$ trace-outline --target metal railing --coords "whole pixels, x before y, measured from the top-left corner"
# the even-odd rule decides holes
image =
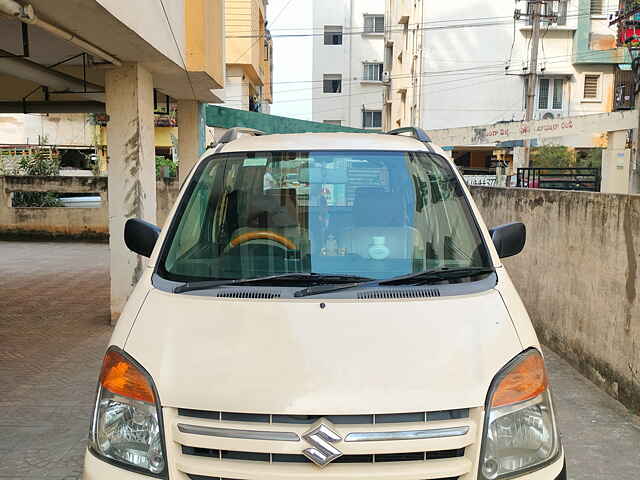
[[[594,168],[518,168],[517,173],[517,187],[579,191],[600,192],[601,178],[600,169]]]

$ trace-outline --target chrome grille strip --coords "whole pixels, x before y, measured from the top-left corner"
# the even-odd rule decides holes
[[[347,442],[360,442],[383,441],[415,440],[422,439],[431,439],[461,436],[466,435],[470,430],[467,425],[462,427],[444,428],[425,430],[415,430],[388,432],[367,432],[349,433],[344,440]]]
[[[300,441],[299,435],[293,432],[264,431],[233,429],[182,424],[177,425],[179,431],[183,433],[189,434],[228,438],[254,440],[279,441]]]
[[[182,417],[200,418],[213,420],[261,423],[286,424],[306,424],[311,425],[323,418],[336,425],[374,424],[391,423],[409,423],[454,420],[469,419],[469,408],[439,411],[384,414],[325,415],[294,415],[272,414],[240,413],[184,409],[178,409],[178,415]]]

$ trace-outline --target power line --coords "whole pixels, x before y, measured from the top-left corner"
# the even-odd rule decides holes
[[[194,101],[197,101],[197,96],[187,68],[186,63],[183,57],[178,43],[172,28],[163,0],[159,0],[168,26],[179,56],[183,65],[185,73],[191,89]]]
[[[431,77],[435,78],[466,75],[482,77],[488,74],[498,74],[504,77],[505,73],[502,67],[502,63],[496,63],[482,67],[469,67],[462,69],[431,71],[425,72],[418,76],[422,81],[418,86],[430,86],[458,81],[449,79],[443,82],[429,83],[425,83],[424,80]],[[350,96],[347,94],[328,94],[328,97],[304,98],[282,101],[288,103],[296,101],[320,100],[324,99],[331,100],[338,98]],[[310,92],[323,88],[323,86],[316,87],[308,87],[297,89],[291,89],[274,91],[274,93],[282,94],[307,91]],[[506,75],[521,76],[527,73],[524,69],[512,70],[513,73]],[[547,57],[547,59],[568,59],[574,56],[574,54]],[[590,51],[583,54],[593,58],[605,51]],[[410,73],[401,75],[394,75],[390,79],[400,79],[412,77]],[[325,80],[310,80],[308,81],[298,81],[301,83],[323,83]],[[361,82],[361,79],[353,80],[343,81],[343,85],[347,83],[356,83]],[[547,65],[559,64],[565,62],[562,60],[558,60],[551,62],[547,62]],[[362,92],[354,95],[363,95],[374,94],[378,92]],[[228,100],[242,98],[243,97],[229,97]],[[299,82],[283,82],[288,84]],[[493,70],[500,67],[500,70]]]
[[[265,33],[264,35],[258,35],[254,37],[235,37],[231,36],[231,37],[227,36],[226,38],[257,38],[235,61],[230,63],[235,63],[239,60],[257,44],[259,40],[263,38],[267,38]],[[288,1],[275,17],[272,23],[275,23],[277,20],[284,12],[290,5],[294,0],[288,0]]]
[[[505,75],[503,71],[495,72],[487,72],[461,79],[449,80],[441,82],[426,84],[422,83],[415,87],[408,88],[420,88],[426,86],[432,87],[436,85],[449,85],[453,83],[464,82],[473,82],[467,86],[475,86],[499,82],[506,79],[510,76],[516,76],[520,77],[526,73],[524,71],[520,74]],[[517,113],[512,109],[493,109],[484,107],[475,109],[473,108],[464,108],[444,107],[440,109],[431,108],[428,110],[437,111],[482,111],[483,108],[487,111],[500,111]],[[309,101],[334,100],[338,98],[350,96],[347,94],[342,95],[333,95],[325,97],[307,98],[278,102],[278,104],[283,103],[291,103]],[[431,95],[460,89],[461,85],[457,85],[450,88],[443,88],[427,91]],[[344,104],[337,107],[326,110],[315,110],[310,115],[344,110]],[[373,95],[371,92],[352,94],[351,96]],[[487,81],[474,82],[479,79],[490,77]],[[590,52],[594,57],[603,51]],[[522,102],[522,98],[517,101]],[[563,55],[558,57],[567,57]],[[281,115],[287,115],[286,112]],[[466,87],[466,84],[461,87]]]
[[[427,26],[433,23],[442,23],[445,21],[433,22],[425,22],[410,24],[408,26],[414,26],[416,30],[423,30],[425,31],[436,30],[459,29],[490,26],[509,25],[512,23],[513,16],[503,17],[476,17],[480,20],[487,19],[510,19],[506,21],[481,22],[473,23],[462,23],[446,25],[439,25]],[[291,38],[320,37],[324,36],[324,31],[316,31],[315,26],[310,29],[293,28],[290,30],[302,31],[311,30],[311,33],[272,34],[278,29],[270,29],[271,34],[271,38]],[[391,33],[404,31],[404,25],[402,28],[398,27],[385,27],[382,31],[376,32],[366,29],[345,29],[342,34],[343,36],[354,35],[358,35],[370,33]],[[230,35],[225,38],[265,38],[266,34],[261,35],[249,34],[244,35]],[[578,13],[574,14],[567,14],[567,18],[591,17],[591,13]],[[461,22],[475,19],[462,19],[456,20]],[[252,28],[251,33],[256,32]]]

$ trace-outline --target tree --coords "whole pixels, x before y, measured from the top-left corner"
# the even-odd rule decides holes
[[[566,147],[562,146],[544,146],[533,149],[531,156],[531,165],[536,168],[568,168],[575,167],[576,163],[576,159],[575,152],[570,150]]]
[[[23,156],[18,162],[18,173],[21,175],[36,176],[54,176],[59,174],[59,162],[41,148],[34,148],[28,156]],[[61,204],[57,194],[49,192],[14,192],[12,196],[12,203],[14,207],[53,207],[60,206]]]

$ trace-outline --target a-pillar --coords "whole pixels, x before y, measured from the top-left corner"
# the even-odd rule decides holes
[[[132,289],[138,280],[144,267],[142,258],[130,252],[126,247],[124,241],[124,225],[129,218],[140,218],[155,224],[156,220],[156,188],[153,89],[152,74],[138,64],[126,64],[120,68],[107,70],[105,82],[106,98],[106,108],[109,119],[107,130],[109,220],[110,242],[111,322],[116,322]]]
[[[178,147],[179,169],[179,178],[180,184],[182,184],[201,155],[204,151],[206,131],[205,130],[205,107],[202,103],[191,100],[178,100]]]

